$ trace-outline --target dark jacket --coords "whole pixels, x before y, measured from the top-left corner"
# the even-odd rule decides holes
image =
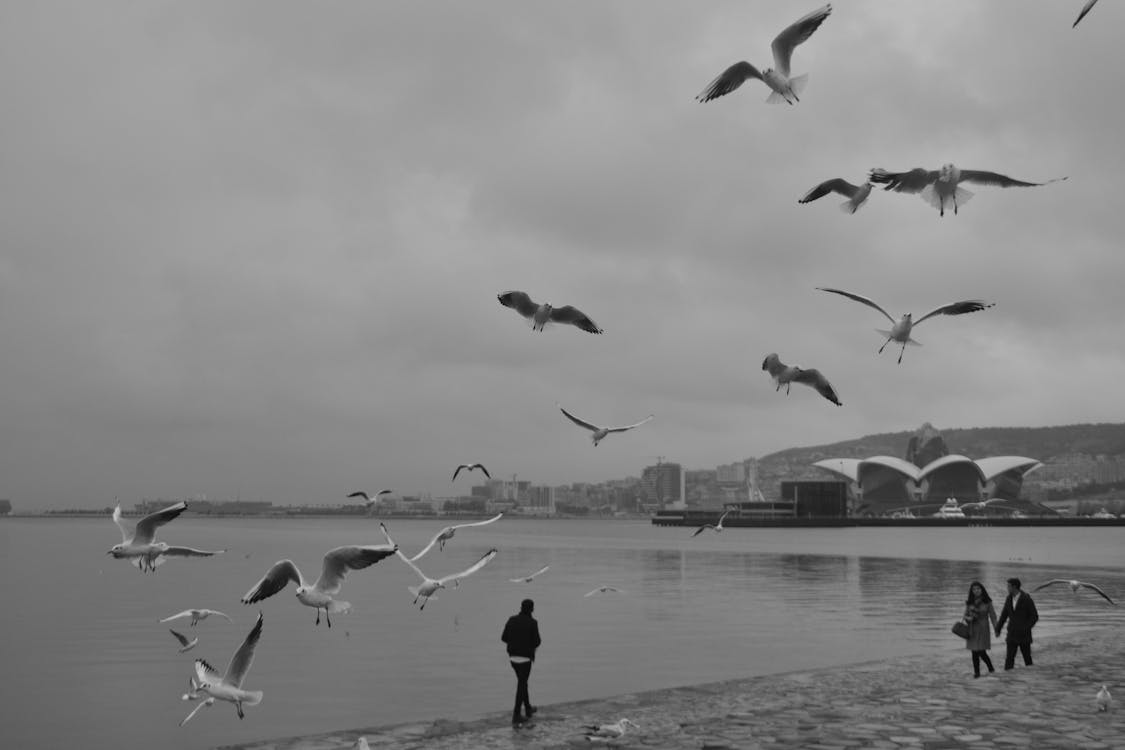
[[[521,613],[512,616],[507,620],[501,639],[507,646],[507,652],[510,657],[515,656],[526,657],[534,661],[536,649],[540,646],[541,642],[537,622],[530,614]]]
[[[1010,617],[1006,639],[1007,643],[1032,643],[1032,628],[1037,623],[1038,615],[1036,607],[1030,596],[1025,592],[1021,592],[1017,604],[1013,610],[1011,595],[1007,596],[996,626],[997,636]]]

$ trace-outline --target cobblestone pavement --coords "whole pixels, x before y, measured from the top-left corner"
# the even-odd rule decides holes
[[[1025,667],[1017,654],[1015,670],[1003,671],[1003,642],[991,652],[997,671],[974,680],[968,651],[948,652],[833,668],[741,679],[585,701],[541,706],[534,722],[517,730],[510,727],[510,712],[501,712],[466,722],[448,720],[357,729],[229,746],[228,750],[337,750],[356,747],[358,737],[365,736],[371,748],[403,750],[518,750],[589,747],[582,726],[628,717],[641,727],[604,745],[623,748],[737,750],[883,748],[922,750],[1005,748],[1066,749],[1125,749],[1125,627],[1035,641],[1033,667]],[[1098,712],[1094,696],[1104,682],[1114,696],[1109,712]]]

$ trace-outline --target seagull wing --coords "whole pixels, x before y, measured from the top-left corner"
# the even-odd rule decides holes
[[[693,533],[692,537],[698,536],[700,534],[706,529],[710,528],[712,529],[716,527],[711,524],[704,524],[696,529]]]
[[[241,688],[246,675],[250,668],[254,657],[254,652],[261,635],[263,624],[263,616],[260,612],[255,625],[232,657],[222,681],[237,688]]]
[[[923,168],[916,168],[906,172],[893,173],[881,168],[875,168],[870,171],[869,179],[873,183],[885,185],[885,190],[893,190],[897,192],[916,193],[920,192],[926,187],[936,181],[939,175],[938,170],[927,170]]]
[[[498,552],[496,548],[491,549],[470,567],[458,573],[452,574],[439,579],[439,583],[444,584],[457,581],[478,571],[494,558]]]
[[[1059,583],[1069,584],[1069,580],[1063,579],[1052,579],[1034,588],[1033,591],[1037,591],[1051,585]]]
[[[366,501],[370,501],[371,499],[368,494],[364,491],[358,491],[349,494],[346,496],[347,498],[360,497]]]
[[[209,610],[205,610],[209,615],[213,615],[220,616],[224,618],[233,623],[233,619],[228,615],[222,612],[208,609]]]
[[[186,610],[181,612],[165,618],[158,621],[162,623],[168,622],[182,617],[189,616],[192,614],[192,610]]]
[[[144,517],[137,523],[133,542],[137,544],[147,544],[152,542],[157,528],[169,522],[179,516],[187,507],[187,503],[182,501]]]
[[[478,462],[469,467],[469,471],[473,469],[478,468],[484,473],[486,477],[490,479],[491,476],[486,467],[482,464]]]
[[[590,333],[599,334],[604,332],[588,316],[573,306],[567,305],[561,307],[552,309],[549,317],[552,322],[568,324],[574,325],[582,330]]]
[[[120,503],[118,504],[113,511],[112,518],[114,522],[118,527],[122,534],[123,539],[122,540],[123,543],[128,543],[131,535],[130,529],[128,529],[122,519]]]
[[[719,525],[721,525],[727,516],[731,511],[727,510],[722,513],[719,519],[718,524]]]
[[[521,291],[510,291],[498,295],[499,302],[504,306],[514,309],[525,318],[529,318],[533,316],[540,306],[533,302],[527,294]]]
[[[994,306],[994,303],[989,303],[982,300],[967,300],[943,305],[929,312],[920,318],[913,321],[913,326],[917,326],[923,321],[935,315],[958,315],[980,311],[988,308]]]
[[[1094,591],[1107,600],[1111,605],[1116,603],[1099,587],[1094,584],[1085,582],[1080,582],[1081,586],[1088,588]]]
[[[1084,6],[1081,10],[1079,15],[1072,25],[1072,28],[1076,27],[1078,24],[1092,8],[1098,0],[1087,0]]]
[[[816,200],[832,192],[840,194],[850,198],[854,197],[860,187],[840,178],[834,178],[825,181],[808,191],[798,202],[802,204],[808,203]]]
[[[577,425],[591,431],[595,431],[600,429],[598,426],[583,420],[566,411],[564,408],[557,404],[558,407],[563,414],[570,420]]]
[[[816,289],[828,292],[838,294],[874,308],[886,316],[893,324],[897,322],[887,311],[871,299],[860,295],[837,289],[831,288],[818,288]]]
[[[285,588],[290,581],[300,586],[304,585],[300,571],[291,560],[285,559],[274,564],[260,581],[245,594],[241,600],[243,604],[255,603],[271,596]]]
[[[808,369],[799,369],[794,378],[795,382],[801,383],[812,387],[825,398],[838,406],[842,405],[833,387],[827,379],[820,371],[815,368]]]
[[[480,526],[490,524],[500,519],[503,515],[503,513],[499,513],[495,516],[485,520],[474,522],[469,522],[455,525],[449,528],[457,529],[467,527]]]
[[[450,527],[445,527],[432,537],[428,544],[413,556],[409,558],[408,562],[412,562],[422,557],[430,551],[438,542],[440,538],[452,529],[457,527]]]
[[[397,552],[397,547],[393,545],[367,545],[365,546],[342,546],[329,551],[324,555],[322,573],[313,588],[330,595],[338,593],[348,571],[364,569]]]
[[[709,83],[702,92],[695,97],[699,102],[703,103],[725,95],[737,89],[747,80],[753,78],[764,80],[760,71],[747,61],[741,61],[732,65]]]
[[[227,550],[215,550],[213,551],[203,550],[182,546],[170,546],[161,554],[171,557],[200,557],[211,556],[224,553]]]
[[[459,464],[455,470],[451,479],[451,482],[456,479],[460,471],[464,468],[468,468],[468,466],[464,464]]]
[[[976,170],[961,170],[959,182],[971,182],[978,184],[1002,187],[1016,187],[1041,186],[1057,181],[1066,180],[1066,177],[1056,178],[1040,183],[1021,181],[995,172]]]
[[[179,726],[184,726],[189,721],[203,708],[209,706],[215,701],[212,697],[200,702],[180,723]]]
[[[509,579],[512,582],[528,582],[540,575],[548,570],[550,566],[548,565],[543,567],[535,572],[527,576],[519,578]]]
[[[644,419],[636,423],[626,426],[606,428],[608,432],[621,432],[633,429],[642,425],[650,421],[655,417],[651,414]]]
[[[188,638],[182,634],[172,629],[169,629],[169,632],[180,642],[181,646],[186,647],[191,642]]]
[[[830,14],[832,6],[829,4],[810,13],[783,30],[772,42],[771,48],[777,70],[787,77],[790,73],[790,62],[794,48],[808,39]]]
[[[201,683],[213,683],[222,679],[222,675],[204,659],[196,659],[194,663],[198,682]]]

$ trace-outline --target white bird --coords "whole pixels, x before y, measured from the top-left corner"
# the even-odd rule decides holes
[[[366,491],[359,491],[353,492],[347,495],[347,498],[351,498],[358,497],[363,499],[366,508],[369,512],[375,507],[380,497],[384,495],[392,492],[392,490],[381,490],[376,493],[374,497],[370,496]]]
[[[1103,684],[1095,697],[1099,712],[1107,712],[1110,707],[1112,698],[1107,686]]]
[[[998,502],[1003,502],[1005,498],[997,497],[992,497],[982,501],[973,501],[960,504],[961,509],[973,508],[974,509],[980,509],[988,506],[991,504]]]
[[[618,427],[600,427],[594,424],[581,419],[568,412],[560,405],[556,404],[562,413],[571,421],[575,424],[592,432],[592,441],[595,446],[610,433],[621,432],[627,431],[643,425],[655,417],[651,414],[639,422],[630,425]]]
[[[478,462],[476,463],[462,463],[457,466],[452,476],[451,482],[456,480],[458,475],[461,470],[472,471],[479,468],[486,477],[490,479],[491,475],[483,464]]]
[[[198,644],[199,638],[197,637],[190,639],[178,632],[169,628],[169,632],[178,640],[181,645],[178,653],[183,653],[192,649]]]
[[[324,609],[328,627],[331,627],[330,614],[347,612],[351,607],[351,603],[332,598],[341,590],[343,581],[348,571],[364,569],[397,552],[397,546],[391,545],[342,546],[332,549],[324,555],[321,575],[311,586],[305,582],[299,570],[291,560],[285,559],[274,564],[261,580],[241,598],[242,604],[252,604],[269,597],[284,589],[290,581],[297,584],[296,597],[300,603],[317,610],[316,626],[320,621],[320,610]]]
[[[532,580],[548,570],[550,566],[546,565],[528,576],[517,578],[511,578],[509,582],[518,583],[527,583],[532,581]]]
[[[1087,0],[1079,15],[1072,25],[1072,28],[1076,27],[1078,24],[1092,8],[1096,4],[1097,0]]]
[[[131,559],[141,572],[152,571],[164,562],[166,557],[205,557],[223,553],[225,550],[208,551],[179,546],[171,546],[163,542],[154,542],[156,529],[168,523],[180,515],[187,507],[187,503],[181,501],[159,511],[147,515],[137,522],[131,534],[122,519],[120,503],[115,508],[111,518],[121,531],[123,539],[122,543],[113,546],[106,552],[116,559]]]
[[[702,103],[732,92],[753,77],[764,82],[772,91],[766,101],[772,104],[784,101],[792,105],[799,97],[807,82],[807,74],[790,77],[790,63],[794,48],[808,39],[828,16],[831,11],[831,3],[808,14],[785,29],[772,41],[771,48],[775,67],[762,72],[747,61],[741,61],[732,65],[716,78],[695,98]]]
[[[882,352],[887,344],[893,341],[903,344],[897,363],[900,363],[907,344],[919,346],[922,345],[911,337],[912,329],[928,318],[938,315],[960,315],[980,311],[994,306],[994,304],[980,300],[966,300],[943,305],[914,320],[911,313],[905,314],[897,321],[883,308],[871,299],[860,295],[833,288],[816,288],[820,290],[844,296],[878,310],[892,322],[892,329],[888,330],[876,329],[876,331],[887,339],[878,351]]]
[[[198,699],[202,695],[209,696],[186,717],[180,722],[180,726],[186,724],[201,708],[213,705],[216,699],[233,703],[240,719],[244,718],[243,705],[253,706],[260,704],[263,697],[263,691],[247,691],[242,688],[243,683],[253,661],[254,653],[262,631],[263,616],[261,612],[254,626],[230,661],[225,674],[220,675],[216,669],[203,659],[197,659],[195,663],[196,679],[190,682],[191,690],[184,698],[190,700]]]
[[[707,529],[711,529],[717,532],[721,532],[723,529],[723,521],[730,511],[723,511],[716,524],[707,523],[700,526],[693,532],[692,537],[697,536]]]
[[[417,560],[426,554],[436,543],[439,547],[439,550],[443,550],[445,542],[453,538],[457,529],[468,527],[482,526],[490,524],[500,519],[504,514],[499,512],[496,516],[482,521],[461,523],[445,527],[437,533],[423,549],[408,559],[412,562]]]
[[[407,588],[415,597],[413,603],[417,605],[418,599],[422,599],[420,610],[424,610],[425,604],[432,598],[436,598],[435,594],[440,589],[447,588],[447,584],[459,585],[460,580],[478,571],[482,568],[496,556],[498,549],[492,548],[470,567],[460,572],[437,579],[431,578],[424,573],[408,558],[399,552],[395,553],[423,579],[421,585]],[[395,546],[384,524],[381,521],[380,525],[384,535],[390,545]]]
[[[792,383],[804,384],[813,388],[826,399],[839,406],[843,405],[832,385],[822,373],[816,368],[805,368],[795,365],[787,365],[782,362],[776,353],[771,353],[763,360],[762,370],[767,371],[776,384],[775,392],[783,385],[787,387],[787,396]]]
[[[869,178],[871,182],[885,185],[884,190],[909,193],[921,193],[921,198],[939,210],[939,215],[944,216],[945,205],[952,205],[954,214],[958,214],[958,206],[968,202],[973,195],[971,191],[960,187],[959,183],[964,182],[1001,187],[1019,187],[1040,186],[1067,179],[1067,177],[1056,178],[1039,183],[1021,181],[995,172],[961,169],[948,162],[937,171],[918,168],[905,172],[890,172],[881,168],[871,169]]]
[[[1084,587],[1094,591],[1105,599],[1111,604],[1116,604],[1104,591],[1095,584],[1073,579],[1052,579],[1036,587],[1033,591],[1037,591],[1051,585],[1062,583],[1069,586],[1073,593],[1077,593],[1080,587]]]
[[[849,199],[840,204],[840,209],[845,212],[853,214],[867,201],[873,186],[869,180],[861,185],[855,185],[841,178],[834,178],[825,181],[808,191],[798,202],[804,204],[814,201],[832,192],[842,195]]]
[[[586,739],[593,741],[602,741],[620,738],[626,733],[626,729],[629,727],[639,730],[639,726],[627,718],[621,718],[617,722],[599,725],[585,725],[583,728],[587,730]]]
[[[600,328],[584,313],[572,306],[568,305],[556,308],[547,303],[541,304],[536,303],[523,291],[509,291],[498,295],[499,302],[504,306],[514,309],[531,322],[532,329],[541,332],[548,323],[570,324],[584,331],[595,334],[601,334],[605,332]]]
[[[584,597],[589,597],[597,594],[612,593],[626,593],[622,590],[613,586],[603,585],[584,594]]]
[[[357,741],[356,750],[371,750],[370,746],[365,736],[360,736]]]
[[[212,615],[220,616],[226,619],[230,622],[233,622],[232,618],[228,615],[222,612],[210,609],[203,608],[201,609],[189,609],[165,618],[159,620],[160,623],[165,623],[180,618],[190,616],[191,618],[190,626],[195,627],[198,622],[207,618]]]

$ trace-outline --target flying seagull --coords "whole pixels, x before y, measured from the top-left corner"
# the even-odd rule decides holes
[[[807,369],[794,365],[787,365],[782,362],[776,353],[771,353],[763,360],[762,370],[767,371],[776,383],[775,391],[779,390],[782,385],[786,386],[788,395],[791,384],[795,382],[812,387],[825,398],[838,406],[842,405],[833,387],[827,379],[818,369],[812,368]]]
[[[835,178],[824,181],[808,191],[797,203],[804,204],[814,201],[830,193],[835,192],[849,199],[840,204],[840,208],[843,212],[854,214],[867,200],[872,188],[872,183],[869,181],[857,186],[841,178]]]
[[[352,492],[345,497],[350,498],[358,497],[363,499],[366,508],[369,510],[373,509],[381,496],[391,493],[393,491],[384,489],[377,492],[374,497],[370,496],[366,491],[360,491]]]
[[[1111,604],[1116,604],[1104,591],[1094,584],[1073,579],[1053,579],[1036,587],[1033,591],[1037,591],[1051,585],[1060,583],[1068,585],[1075,594],[1081,586],[1094,591],[1105,599]]]
[[[869,178],[871,182],[885,185],[884,190],[909,193],[921,193],[922,199],[939,209],[939,215],[944,216],[945,207],[951,204],[956,215],[959,205],[966,203],[973,196],[972,192],[958,185],[963,182],[1002,187],[1019,187],[1040,186],[1067,179],[1067,177],[1056,178],[1039,183],[1018,180],[990,171],[961,169],[950,163],[944,165],[938,170],[927,170],[923,168],[916,168],[906,172],[890,172],[881,168],[871,169]]]
[[[165,618],[158,621],[164,623],[180,618],[190,616],[191,618],[190,626],[195,627],[199,621],[203,620],[212,615],[220,616],[226,619],[230,622],[233,622],[232,618],[228,615],[222,612],[210,609],[203,608],[201,609],[189,609]]]
[[[491,478],[490,474],[484,465],[478,462],[469,464],[463,463],[457,466],[453,474],[451,481],[455,481],[458,475],[461,470],[471,471],[475,469],[480,469],[489,480]]]
[[[439,550],[443,550],[445,542],[453,538],[457,529],[468,527],[481,526],[493,523],[502,517],[504,513],[498,513],[496,516],[482,521],[464,523],[447,526],[437,533],[423,549],[408,559],[412,562],[417,560],[426,554],[436,543],[439,547]]]
[[[152,571],[164,562],[166,557],[201,557],[219,554],[226,550],[208,551],[179,546],[171,546],[163,542],[154,542],[156,529],[168,523],[180,515],[187,507],[187,503],[181,501],[159,511],[147,515],[137,522],[132,532],[128,529],[122,519],[120,503],[115,508],[111,518],[121,531],[123,539],[122,543],[113,546],[106,552],[116,559],[131,559],[141,572]]]
[[[1081,21],[1097,2],[1097,0],[1087,0],[1087,1],[1081,10],[1079,15],[1072,25],[1072,28],[1076,27],[1080,21]]]
[[[535,572],[524,577],[508,579],[514,583],[530,583],[532,580],[548,570],[550,566],[548,565],[541,568]]]
[[[655,417],[651,414],[639,422],[630,425],[618,427],[600,427],[577,417],[568,412],[560,405],[556,404],[562,413],[570,420],[577,425],[591,431],[593,444],[597,446],[599,442],[611,433],[628,431],[644,424]]]
[[[548,323],[570,324],[584,331],[595,334],[600,334],[604,332],[584,313],[572,306],[568,305],[556,308],[547,303],[539,304],[532,301],[528,294],[521,291],[509,291],[498,295],[498,300],[503,306],[515,309],[518,313],[530,321],[534,331],[542,331]]]
[[[922,345],[911,337],[912,329],[928,318],[938,315],[958,315],[980,311],[995,305],[981,300],[967,300],[943,305],[914,320],[911,313],[905,314],[897,321],[883,308],[871,299],[860,295],[833,288],[816,288],[819,290],[841,295],[871,307],[884,314],[892,323],[892,329],[888,330],[876,329],[876,331],[887,339],[878,350],[880,354],[891,340],[903,344],[897,363],[901,363],[906,344]]]
[[[178,632],[173,629],[169,629],[169,632],[178,640],[181,645],[178,653],[183,653],[189,651],[197,645],[199,641],[198,637],[191,639]]]
[[[790,62],[795,47],[804,42],[815,32],[832,11],[829,4],[808,14],[785,29],[772,41],[771,48],[775,66],[762,72],[745,60],[731,65],[694,98],[702,103],[727,94],[737,89],[747,80],[753,78],[763,81],[772,91],[766,101],[772,104],[784,101],[792,105],[799,97],[807,82],[807,74],[790,77]]]
[[[723,521],[730,511],[723,511],[716,524],[707,523],[700,526],[693,532],[692,537],[697,536],[707,529],[711,529],[717,532],[721,532],[723,529]]]
[[[597,594],[614,593],[625,593],[624,591],[613,586],[603,585],[584,594],[584,597],[589,597]]]
[[[204,706],[211,706],[216,699],[234,703],[240,719],[244,718],[243,705],[253,706],[259,704],[263,697],[262,691],[248,691],[241,688],[252,663],[255,649],[262,631],[263,617],[261,611],[255,625],[231,659],[225,674],[221,674],[205,660],[199,658],[195,662],[196,677],[189,681],[191,690],[183,698],[195,701],[204,695],[208,696],[186,717],[180,722],[180,726],[184,725]]]
[[[422,584],[407,588],[415,597],[413,603],[417,604],[419,599],[423,599],[419,610],[424,610],[426,603],[432,598],[436,598],[435,594],[440,589],[447,588],[447,584],[451,584],[455,587],[459,585],[460,580],[478,571],[494,558],[499,551],[493,547],[471,566],[463,571],[436,579],[431,578],[424,573],[408,558],[399,552],[395,553],[422,578]],[[385,525],[381,521],[380,526],[389,544],[397,547],[391,539]]]
[[[352,606],[349,602],[333,599],[334,595],[338,594],[348,571],[364,569],[395,553],[398,549],[393,545],[368,545],[364,546],[343,546],[332,549],[324,555],[321,575],[312,586],[305,582],[299,570],[291,560],[285,559],[274,564],[260,581],[241,598],[242,604],[252,604],[278,593],[291,581],[297,584],[296,596],[300,604],[317,609],[316,626],[320,621],[320,610],[324,609],[328,627],[331,627],[330,614],[347,612]]]
[[[1112,700],[1111,695],[1107,687],[1104,683],[1096,696],[1096,702],[1099,712],[1108,712]]]

